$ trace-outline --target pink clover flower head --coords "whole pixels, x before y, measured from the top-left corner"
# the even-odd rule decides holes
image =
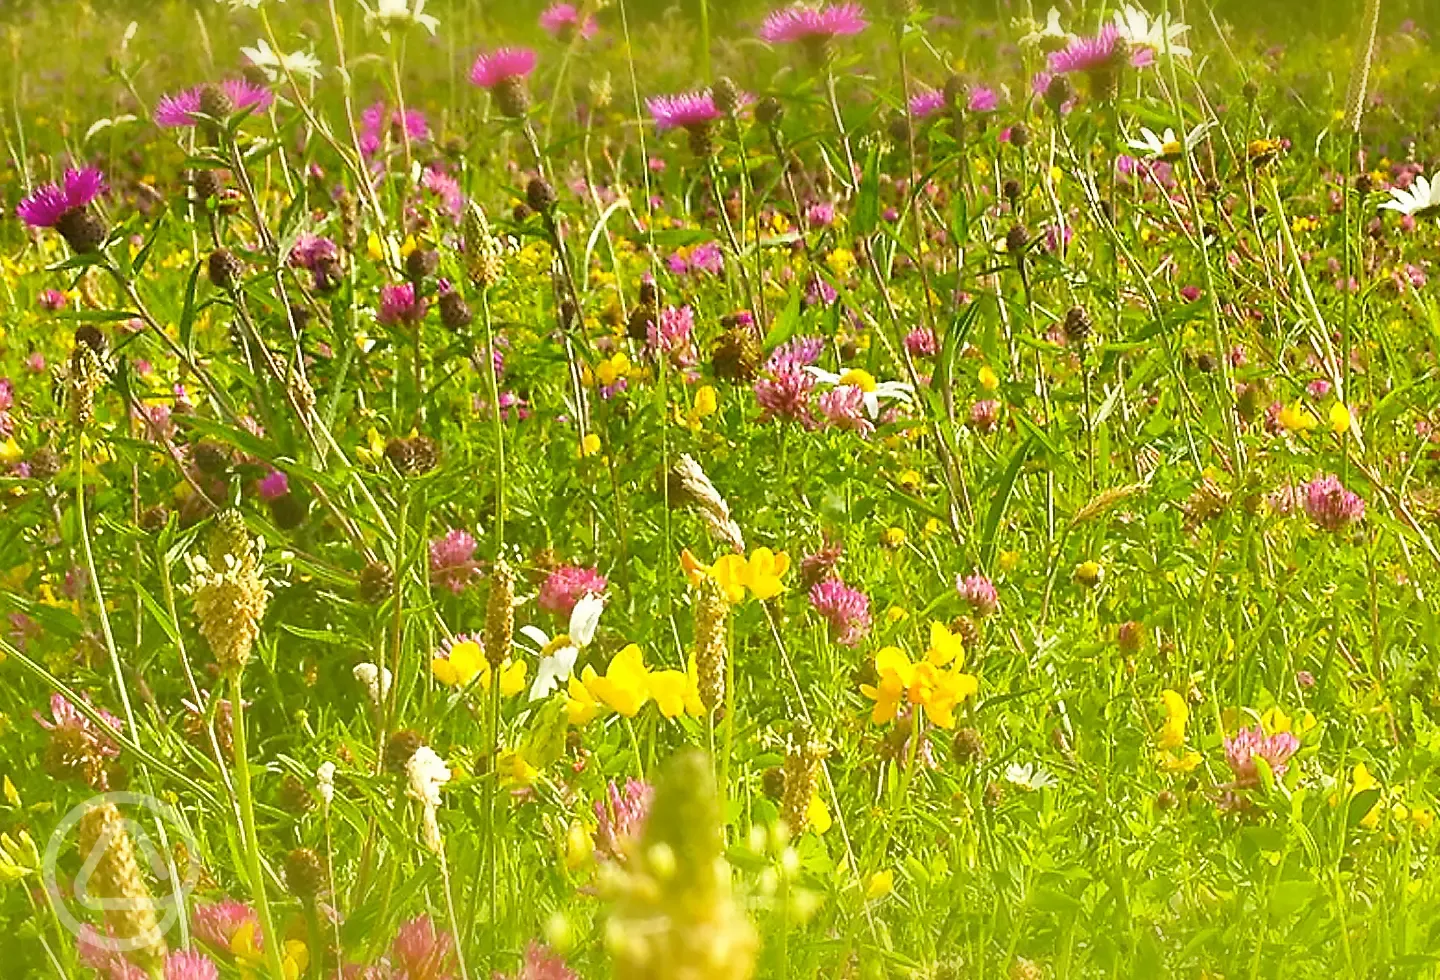
[[[409,980],[444,980],[453,976],[456,966],[453,936],[447,931],[438,928],[428,916],[421,915],[404,924],[398,929],[390,950],[391,959],[400,967],[399,975]]]
[[[971,608],[974,613],[981,617],[987,617],[998,611],[999,603],[997,590],[989,578],[978,572],[967,576],[957,576],[956,587],[958,594]]]
[[[199,124],[203,86],[196,86],[172,96],[161,96],[153,115],[155,123],[160,126],[170,128],[192,126]],[[244,79],[226,79],[218,84],[237,111],[247,110],[264,111],[273,103],[273,95],[269,89],[254,84]]]
[[[1286,772],[1289,760],[1301,745],[1297,737],[1286,731],[1267,736],[1260,724],[1249,729],[1241,728],[1233,738],[1224,739],[1226,761],[1236,778],[1234,784],[1238,788],[1252,788],[1261,784],[1255,758],[1262,758],[1267,762],[1273,775],[1278,778]]]
[[[668,306],[660,312],[658,320],[651,323],[647,330],[647,343],[651,351],[663,351],[679,367],[689,366],[695,363],[692,345],[694,323],[693,310],[687,305],[679,307]]]
[[[83,924],[77,936],[77,951],[80,962],[86,967],[106,975],[109,980],[148,980],[147,974],[129,961],[119,952],[114,949],[116,937],[109,927],[103,935],[91,924]]]
[[[300,267],[312,272],[318,271],[322,265],[328,265],[338,260],[339,251],[335,241],[306,231],[298,235],[290,253],[290,261],[292,265]]]
[[[65,293],[57,289],[50,288],[41,292],[37,299],[38,305],[43,309],[49,312],[55,312],[67,308],[69,300]]]
[[[443,586],[457,595],[464,591],[479,571],[479,565],[473,558],[479,544],[472,535],[462,529],[452,529],[442,536],[430,541],[429,556],[431,579],[437,586]]]
[[[114,758],[120,754],[120,747],[109,732],[97,726],[60,693],[53,693],[50,698],[50,711],[52,720],[47,720],[37,712],[31,713],[36,722],[48,731],[68,731],[80,733],[89,743],[92,750],[103,756]],[[102,708],[94,708],[107,727],[118,733],[123,733],[125,722]],[[81,694],[82,699],[89,706],[89,695]]]
[[[810,403],[811,395],[817,383],[814,376],[799,366],[786,365],[777,370],[772,369],[769,377],[762,377],[755,382],[754,391],[758,403],[762,410],[762,422],[776,419],[797,421],[809,429],[815,425]]]
[[[1304,506],[1309,517],[1322,529],[1337,533],[1364,518],[1366,506],[1363,499],[1343,486],[1337,477],[1332,474],[1317,478],[1304,487]]]
[[[805,213],[805,220],[807,225],[812,228],[828,227],[834,224],[836,216],[836,210],[833,202],[824,201],[807,206]]]
[[[647,99],[647,107],[658,129],[662,131],[678,128],[689,128],[706,125],[721,118],[721,114],[715,104],[711,90],[706,89],[672,95],[658,96]]]
[[[625,861],[627,843],[639,837],[653,800],[654,790],[648,783],[629,778],[622,789],[613,781],[608,783],[605,798],[594,803],[597,825],[594,836],[596,852],[601,858],[620,861]]]
[[[809,597],[812,606],[828,623],[836,643],[854,647],[868,634],[872,622],[868,597],[862,592],[847,585],[839,577],[831,577],[817,583],[810,588]]]
[[[219,980],[219,970],[214,961],[202,953],[182,950],[173,952],[167,958],[164,965],[164,980]]]
[[[424,316],[428,306],[427,301],[422,297],[417,297],[413,283],[401,283],[382,286],[379,312],[378,316],[380,323],[387,325],[416,325]]]
[[[822,393],[817,400],[818,409],[832,427],[853,431],[864,437],[868,437],[874,430],[874,425],[867,416],[864,401],[864,391],[855,385],[838,385]]]
[[[926,88],[920,90],[910,97],[908,105],[911,117],[915,119],[922,119],[938,113],[946,107],[946,98],[944,92],[934,89]]]
[[[585,41],[591,38],[598,32],[598,23],[593,15],[586,15],[582,22],[578,8],[574,4],[566,2],[556,2],[541,13],[539,20],[540,26],[553,37],[563,41],[568,40],[577,34]]]
[[[66,169],[62,182],[45,184],[38,187],[17,206],[16,215],[30,227],[55,227],[67,213],[86,207],[108,189],[103,173],[96,168]]]
[[[512,79],[528,77],[535,68],[537,57],[532,49],[517,47],[502,47],[490,52],[484,52],[477,56],[470,73],[470,80],[475,86],[490,90]]]
[[[458,180],[437,164],[431,164],[424,172],[421,182],[423,188],[438,197],[441,204],[454,220],[459,220],[463,212],[465,201]]]
[[[915,357],[933,357],[938,351],[938,340],[933,330],[922,327],[910,331],[904,339],[905,345],[910,354]]]
[[[587,568],[575,565],[561,565],[552,571],[541,586],[537,598],[538,605],[543,609],[562,617],[568,618],[579,600],[587,594],[603,594],[608,586],[608,580],[594,567]]]
[[[1000,410],[999,400],[985,399],[976,401],[970,408],[968,425],[983,433],[988,433],[994,430],[998,422]]]
[[[765,19],[759,31],[759,38],[772,44],[802,42],[814,39],[825,40],[838,36],[857,35],[868,26],[863,9],[858,3],[827,4],[816,6],[798,3],[772,12]]]
[[[257,915],[249,905],[229,899],[214,903],[198,905],[192,914],[191,928],[194,934],[210,947],[231,953],[231,945],[235,935],[247,922],[253,927],[252,938],[254,952],[258,954],[261,950],[262,936]]]

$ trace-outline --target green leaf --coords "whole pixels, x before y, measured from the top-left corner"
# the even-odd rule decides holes
[[[880,212],[879,201],[879,141],[872,143],[864,169],[851,227],[858,238],[865,238],[873,233],[878,224]]]
[[[1005,469],[1000,476],[994,496],[982,527],[980,561],[981,569],[987,569],[992,565],[998,530],[1020,474],[1035,445],[1033,437],[1021,444],[1012,455]]]
[[[181,315],[178,325],[178,333],[180,345],[192,358],[194,354],[193,341],[193,329],[196,311],[196,301],[198,278],[202,265],[197,261],[193,268],[188,281]]]
[[[1347,810],[1347,827],[1352,829],[1359,826],[1361,822],[1379,801],[1382,795],[1382,788],[1374,787],[1357,793],[1351,798]]]
[[[792,286],[790,297],[785,308],[776,318],[769,332],[764,339],[764,347],[768,351],[790,339],[798,328],[800,320],[801,296],[799,285]]]

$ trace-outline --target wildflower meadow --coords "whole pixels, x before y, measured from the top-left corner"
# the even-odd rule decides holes
[[[0,6],[7,51],[0,86],[0,980],[616,980],[1440,977],[1440,573],[1440,158],[1440,11],[1431,0],[1059,0],[880,0],[769,5],[761,0],[11,0]]]

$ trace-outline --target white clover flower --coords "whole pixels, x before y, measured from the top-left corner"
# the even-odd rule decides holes
[[[273,50],[265,39],[258,39],[255,47],[242,47],[241,50],[251,64],[260,69],[272,83],[279,80],[287,73],[312,78],[319,78],[321,64],[312,52],[299,51],[287,54]]]
[[[316,771],[317,789],[324,803],[327,807],[332,803],[334,795],[334,779],[336,768],[333,762],[328,761],[321,764]]]
[[[358,664],[353,668],[352,673],[356,680],[365,685],[371,701],[378,705],[388,694],[393,677],[392,672],[388,669],[367,662]]]
[[[1440,171],[1428,180],[1424,175],[1415,175],[1408,189],[1390,188],[1391,199],[1379,205],[1381,210],[1391,210],[1409,216],[1427,216],[1440,212]]]

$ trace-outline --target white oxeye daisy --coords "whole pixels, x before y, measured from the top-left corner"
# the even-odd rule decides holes
[[[1163,133],[1158,135],[1152,130],[1146,127],[1141,127],[1141,138],[1128,140],[1129,147],[1144,152],[1150,159],[1172,161],[1193,151],[1205,139],[1210,123],[1201,123],[1189,131],[1182,142],[1173,128],[1166,128]]]
[[[1381,210],[1391,210],[1409,216],[1429,216],[1440,212],[1440,173],[1436,173],[1432,178],[1428,179],[1422,175],[1416,175],[1407,189],[1393,188],[1389,190],[1392,199],[1379,205]]]
[[[1179,43],[1178,39],[1189,31],[1188,25],[1170,21],[1167,14],[1153,19],[1143,9],[1127,4],[1123,9],[1114,12],[1114,20],[1119,36],[1135,49],[1146,49],[1156,54],[1167,54],[1180,57],[1188,57],[1191,53],[1189,48]]]
[[[1017,788],[1031,792],[1056,786],[1058,782],[1055,777],[1039,767],[1029,763],[1013,763],[1004,771],[1004,779]]]
[[[1070,39],[1070,34],[1062,26],[1060,20],[1060,12],[1052,6],[1048,12],[1046,24],[1021,38],[1019,43],[1023,46],[1037,48],[1042,51],[1047,52],[1058,50],[1066,46]]]
[[[591,592],[581,597],[572,608],[567,633],[551,638],[541,628],[531,625],[521,626],[519,632],[537,645],[540,659],[529,695],[531,701],[544,699],[570,679],[580,652],[592,642],[605,604],[604,596]]]
[[[374,7],[361,0],[361,6],[366,10],[365,19],[367,27],[378,27],[383,33],[394,27],[401,27],[414,23],[424,27],[431,35],[435,34],[439,22],[436,18],[423,12],[426,4],[426,0],[374,0]]]
[[[863,394],[863,403],[870,418],[878,418],[881,400],[892,400],[910,404],[913,390],[911,384],[895,381],[878,381],[868,372],[862,369],[853,368],[839,374],[811,365],[804,369],[822,383],[832,386],[851,386],[859,388]]]
[[[286,73],[314,78],[318,78],[320,74],[320,62],[312,53],[300,51],[288,54],[273,50],[265,39],[258,39],[255,47],[242,47],[241,51],[252,65],[260,69],[272,83],[282,79]]]

